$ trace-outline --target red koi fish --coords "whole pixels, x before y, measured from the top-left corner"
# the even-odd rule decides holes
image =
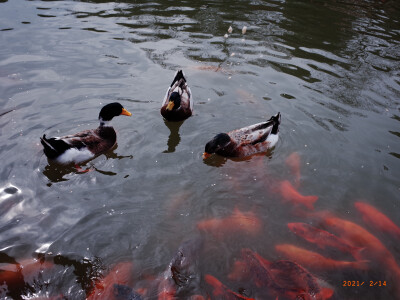
[[[293,176],[294,176],[295,180],[294,180],[296,188],[298,188],[299,187],[301,174],[300,173],[300,157],[298,153],[296,152],[294,152],[290,155],[289,155],[285,161],[285,162],[289,167]]]
[[[374,260],[381,263],[389,273],[394,276],[393,280],[400,281],[400,269],[394,257],[388,249],[383,245],[381,241],[362,227],[352,222],[335,217],[327,217],[323,221],[326,226],[349,244],[356,247],[363,247],[366,249],[360,253],[363,258]],[[395,285],[396,292],[400,299],[400,286]]]
[[[281,182],[278,185],[278,190],[279,192],[282,196],[284,201],[293,202],[291,203],[297,204],[301,204],[312,210],[314,209],[313,204],[318,200],[318,196],[311,196],[313,195],[307,196],[301,195],[292,185],[289,181],[286,180]]]
[[[235,208],[231,216],[222,219],[214,218],[198,222],[197,227],[199,230],[208,232],[218,238],[222,238],[224,236],[228,234],[238,233],[249,234],[254,236],[261,232],[262,227],[262,223],[260,219],[252,212],[241,212],[239,209]]]
[[[383,232],[387,232],[400,240],[400,228],[393,222],[384,214],[371,205],[364,202],[356,202],[354,205],[355,207],[362,215],[364,222],[373,227],[374,227]]]
[[[254,300],[256,299],[246,297],[230,290],[228,287],[221,283],[218,279],[211,275],[206,274],[208,275],[205,275],[205,281],[214,288],[213,293],[214,297],[217,297],[214,299],[223,300]]]
[[[368,261],[339,261],[328,258],[321,255],[321,254],[288,244],[284,244],[280,245],[276,245],[275,248],[277,251],[290,259],[308,268],[315,270],[326,270],[351,269],[357,269],[364,270],[368,269]]]
[[[109,300],[114,299],[114,289],[116,285],[123,285],[128,286],[131,281],[132,274],[133,264],[132,262],[121,262],[116,264],[106,276],[100,280],[95,284],[95,289],[88,295],[87,300]]]
[[[283,261],[270,262],[262,257],[258,254],[249,249],[242,249],[242,258],[245,265],[245,271],[258,287],[266,287],[273,292],[276,297],[282,296],[289,299],[303,299],[307,300],[318,299],[318,300],[329,299],[333,294],[333,289],[321,288],[316,279],[311,273],[295,262],[289,261]],[[236,268],[241,265],[237,264]]]
[[[288,223],[287,226],[292,232],[310,242],[315,244],[319,247],[323,249],[327,247],[332,247],[338,249],[343,252],[352,254],[355,259],[359,260],[360,258],[359,252],[364,248],[354,247],[348,244],[343,240],[333,234],[305,223]]]

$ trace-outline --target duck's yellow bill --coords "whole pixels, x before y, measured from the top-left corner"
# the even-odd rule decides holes
[[[132,114],[124,108],[123,107],[121,114],[122,115],[131,116]]]
[[[213,154],[210,154],[206,152],[204,152],[202,157],[204,158],[202,159],[206,159],[208,158]]]
[[[166,109],[170,111],[172,110],[174,106],[174,102],[172,101],[170,101],[167,106]]]

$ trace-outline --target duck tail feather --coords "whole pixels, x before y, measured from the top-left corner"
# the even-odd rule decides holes
[[[175,75],[173,82],[171,84],[171,88],[175,83],[176,82],[180,80],[183,79],[183,82],[187,82],[186,81],[184,74],[182,70],[178,70]]]
[[[53,138],[47,139],[45,133],[40,139],[42,145],[43,145],[45,154],[49,159],[53,159],[65,152],[66,150],[70,148],[70,146],[66,143],[64,141]]]
[[[279,111],[276,115],[271,117],[270,121],[274,122],[273,123],[273,127],[271,133],[273,134],[277,134],[279,130],[279,126],[281,122],[281,115]]]

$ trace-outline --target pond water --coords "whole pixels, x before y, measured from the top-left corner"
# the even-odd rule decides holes
[[[400,265],[400,239],[366,221],[354,205],[356,201],[370,203],[400,227],[400,3],[396,1],[181,1],[4,1],[0,2],[0,186],[0,271],[34,257],[55,265],[48,268],[43,264],[41,273],[24,274],[23,284],[7,283],[7,272],[0,272],[0,299],[27,299],[39,296],[61,296],[68,300],[89,298],[95,283],[118,263],[131,262],[129,286],[142,294],[144,299],[157,299],[164,278],[171,285],[169,270],[181,245],[189,245],[190,284],[175,288],[173,298],[188,299],[195,294],[218,299],[231,299],[215,295],[205,276],[212,275],[234,292],[254,299],[276,299],[270,286],[260,287],[251,280],[233,280],[229,275],[245,247],[272,261],[290,259],[276,245],[291,244],[336,260],[353,261],[353,257],[332,247],[323,249],[289,230],[287,223],[303,222],[342,236],[314,219],[321,211],[328,211],[337,218],[353,221],[375,236]],[[38,139],[43,135],[60,136],[99,126],[97,116],[103,104],[118,101],[132,113],[132,117],[117,117],[112,121],[118,136],[117,147],[80,166],[91,171],[80,173],[72,166],[59,166],[47,160]],[[376,255],[367,262],[368,268],[330,266],[301,264],[333,292],[332,299],[399,299],[398,285],[400,277],[389,270],[385,260]],[[216,155],[203,161],[204,146],[214,135],[267,120],[278,112],[282,115],[279,142],[268,153],[245,159],[227,159]],[[184,69],[194,100],[194,116],[181,123],[170,123],[163,120],[158,109],[177,69]],[[286,199],[282,183],[288,181],[300,194],[318,196],[313,209]],[[254,226],[247,229],[231,220],[241,210]],[[297,158],[301,168],[293,170],[287,162],[288,157]],[[343,281],[366,282],[363,286],[345,287]],[[208,228],[204,221],[214,219],[216,226]],[[387,283],[369,287],[370,281]],[[279,293],[279,299],[295,299]]]

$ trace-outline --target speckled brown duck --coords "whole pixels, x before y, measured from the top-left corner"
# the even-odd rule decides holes
[[[275,146],[279,137],[279,127],[281,120],[281,115],[279,113],[267,120],[269,121],[252,125],[226,133],[217,134],[213,139],[206,144],[203,156],[204,160],[214,153],[226,157],[244,157],[259,153],[267,152],[271,148]]]

